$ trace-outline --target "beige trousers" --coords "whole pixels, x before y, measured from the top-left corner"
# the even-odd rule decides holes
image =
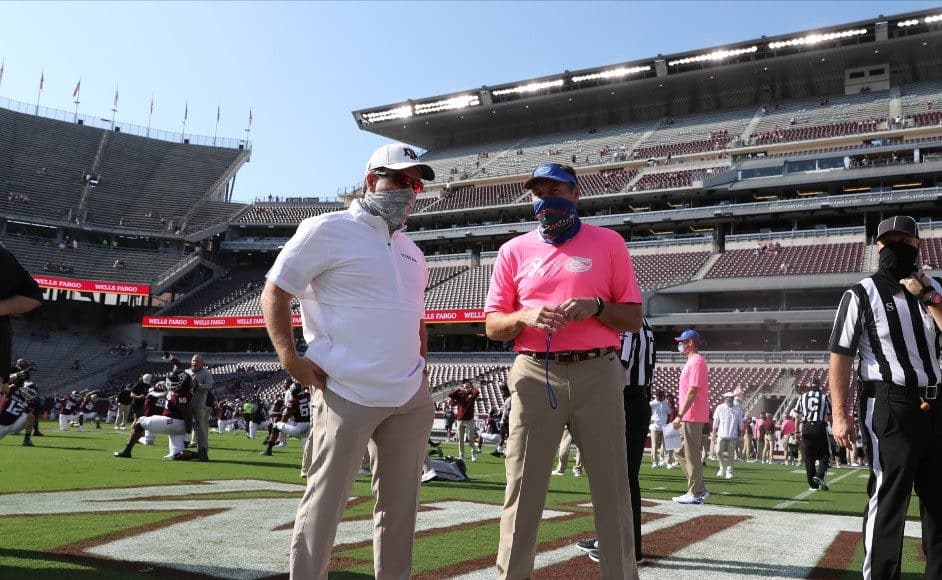
[[[459,450],[458,457],[461,459],[465,459],[465,438],[468,438],[472,449],[472,453],[476,453],[478,448],[475,441],[476,431],[475,421],[471,420],[458,421],[457,435],[459,444]]]
[[[663,436],[663,432],[653,428],[650,428],[651,444],[651,453],[652,465],[657,465],[663,462],[666,463]]]
[[[738,445],[738,438],[719,438],[717,444],[717,454],[721,469],[725,471],[731,469],[732,469],[735,459]]]
[[[298,509],[290,552],[290,577],[294,580],[322,580],[327,579],[330,551],[367,444],[372,464],[372,492],[375,497],[373,554],[375,578],[405,580],[411,575],[413,540],[419,494],[420,475],[426,452],[426,447],[434,416],[434,407],[425,382],[411,399],[401,407],[365,407],[346,400],[329,390],[316,390],[313,397],[311,456],[307,487]]]
[[[573,364],[549,362],[549,379],[558,400],[558,408],[552,409],[549,403],[543,362],[522,354],[517,356],[510,372],[509,383],[512,399],[509,437],[505,465],[507,480],[504,505],[501,517],[497,569],[499,578],[517,580],[533,576],[538,531],[550,482],[552,466],[565,425],[569,424],[574,440],[580,444],[588,473],[596,528],[603,551],[600,567],[601,577],[607,580],[632,580],[638,577],[634,554],[634,535],[629,491],[623,396],[624,371],[616,355],[611,354]]]
[[[568,466],[570,449],[573,441],[572,433],[567,429],[563,432],[558,451],[558,460],[556,470],[558,472],[565,472]],[[583,472],[583,466],[582,453],[580,447],[577,443],[575,453],[575,463],[573,467],[574,472]]]
[[[682,439],[682,447],[675,452],[680,461],[680,464],[688,480],[688,493],[695,496],[702,496],[706,489],[703,478],[702,461],[702,435],[703,423],[689,422],[682,422],[680,431]]]

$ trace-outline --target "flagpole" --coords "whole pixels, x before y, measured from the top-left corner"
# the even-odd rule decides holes
[[[73,93],[75,108],[74,118],[73,122],[77,124],[78,118],[78,107],[80,103],[80,88],[81,78],[76,86],[76,88]]]
[[[151,123],[153,111],[153,95],[152,97],[150,107],[148,120],[147,131],[146,136],[149,137],[149,135],[151,127]]]
[[[118,103],[118,89],[116,86],[115,96],[112,109],[111,130],[114,131],[116,119],[116,115],[118,108],[117,109]]]
[[[213,138],[213,146],[215,146],[217,137],[219,121],[220,121],[220,110],[218,104],[217,106],[217,115]]]
[[[41,76],[35,109],[34,114],[38,116],[38,112],[41,95],[43,89],[44,79],[44,70],[41,74]]]
[[[253,117],[251,107],[249,111],[249,116],[247,128],[245,130],[246,135],[245,142],[245,148],[249,150],[249,137],[252,125]]]
[[[185,134],[186,126],[188,115],[188,102],[187,100],[185,107],[185,113],[183,121],[182,137],[182,141],[185,142]]]

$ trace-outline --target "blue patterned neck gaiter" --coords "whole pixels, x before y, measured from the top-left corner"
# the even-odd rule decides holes
[[[539,231],[542,238],[545,242],[555,245],[560,245],[572,238],[578,233],[581,227],[581,223],[574,202],[558,197],[547,197],[536,200],[533,204],[535,216],[539,223]]]

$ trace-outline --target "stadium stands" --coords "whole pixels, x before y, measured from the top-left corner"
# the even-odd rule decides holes
[[[631,191],[639,191],[665,189],[675,189],[691,187],[694,181],[700,181],[706,177],[714,173],[728,169],[728,167],[712,167],[701,169],[687,169],[676,171],[653,173],[644,173],[631,187]]]
[[[727,250],[706,274],[706,278],[723,278],[792,275],[810,275],[843,272],[857,272],[863,268],[864,243],[860,242],[832,243],[796,246],[783,246],[777,250],[762,250],[758,245],[753,249],[741,249]]]
[[[167,142],[121,133],[102,132],[104,144],[100,152],[100,159],[93,173],[100,178],[98,184],[91,189],[85,221],[93,225],[119,227],[148,231],[173,233],[184,228],[184,218],[192,206],[210,194],[214,185],[241,160],[244,152],[235,149],[208,147]],[[91,161],[82,170],[93,171]]]
[[[774,143],[826,138],[872,132],[885,128],[885,122],[889,114],[889,100],[886,92],[841,96],[833,96],[817,99],[803,99],[765,107],[766,112],[753,132],[753,142],[757,145],[765,145]]]
[[[691,252],[642,254],[631,250],[633,264],[640,288],[644,292],[649,291],[662,287],[687,282],[705,263],[712,253],[708,251]]]
[[[82,174],[91,166],[102,134],[101,130],[0,109],[0,214],[27,216],[56,221],[70,221],[83,192]]]
[[[56,242],[51,239],[13,236],[0,236],[0,242],[12,252],[31,274],[90,280],[147,283],[155,282],[160,276],[185,257],[176,252],[163,253],[158,251],[98,245],[91,243],[79,243],[78,249],[58,249]],[[118,260],[123,263],[123,267],[115,267]]]
[[[323,202],[312,204],[262,203],[258,203],[253,205],[234,222],[236,223],[295,224],[309,217],[337,211],[345,210],[345,204],[338,202]]]
[[[485,302],[487,289],[493,268],[493,264],[483,264],[479,267],[470,269],[429,290],[426,295],[426,308],[433,309],[483,308]]]

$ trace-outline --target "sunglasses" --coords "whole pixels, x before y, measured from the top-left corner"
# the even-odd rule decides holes
[[[413,178],[404,173],[398,172],[387,172],[373,171],[376,175],[385,177],[394,181],[397,186],[404,189],[410,189],[415,193],[421,193],[424,189],[424,183],[421,178]]]

